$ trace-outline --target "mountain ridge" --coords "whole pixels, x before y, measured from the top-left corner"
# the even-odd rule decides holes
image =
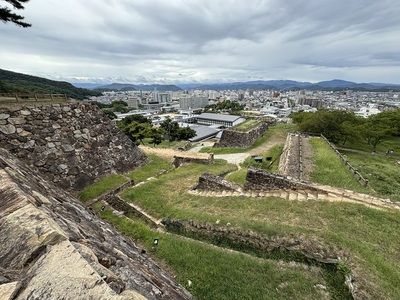
[[[99,92],[87,89],[79,88],[65,81],[56,81],[36,76],[0,69],[0,93],[23,93],[66,94],[69,98],[84,99],[90,96],[98,96],[102,94]]]

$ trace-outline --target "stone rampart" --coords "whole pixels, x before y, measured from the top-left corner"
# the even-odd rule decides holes
[[[263,135],[268,128],[268,123],[262,123],[258,126],[246,132],[236,131],[233,129],[227,129],[223,131],[219,142],[214,144],[214,147],[235,147],[246,148],[252,145],[257,139]]]
[[[29,168],[4,149],[0,150],[0,299],[110,299],[117,300],[140,299],[193,299],[193,297],[166,272],[161,269],[150,257],[129,238],[117,232],[115,228],[103,221],[93,212],[86,208],[75,198],[58,187],[42,178],[40,174]]]
[[[30,166],[34,166],[50,181],[65,189],[80,190],[92,183],[98,178],[113,171],[122,172],[132,170],[145,164],[149,160],[109,119],[100,109],[88,102],[72,102],[59,104],[28,105],[16,107],[5,106],[0,108],[0,147],[6,149]]]

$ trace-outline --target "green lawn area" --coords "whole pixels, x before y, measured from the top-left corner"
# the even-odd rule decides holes
[[[238,125],[233,127],[233,130],[242,131],[244,132],[249,130],[257,126],[260,122],[254,119],[249,119],[244,122]]]
[[[162,172],[167,171],[169,171],[173,169],[173,167],[170,162],[160,157],[153,154],[148,154],[146,155],[150,158],[150,162],[144,166],[128,174],[127,173],[127,177],[133,179],[135,183],[137,183],[158,175]]]
[[[132,237],[145,245],[147,249],[151,249],[153,239],[157,238],[159,242],[157,249],[151,250],[150,255],[157,260],[163,261],[176,275],[176,279],[198,299],[232,300],[253,299],[321,299],[320,291],[316,289],[314,285],[321,284],[326,285],[325,279],[321,277],[321,268],[309,268],[303,265],[267,259],[262,259],[239,253],[228,252],[193,240],[189,240],[176,235],[153,231],[139,221],[132,221],[120,216],[113,215],[109,209],[103,212],[99,212],[103,218],[116,225],[117,229],[127,235]]]
[[[95,183],[89,186],[80,192],[78,196],[80,200],[84,201],[85,202],[89,200],[91,200],[97,197],[110,190],[112,190],[123,184],[123,183],[127,181],[126,177],[122,175],[113,174],[108,176],[101,179]]]
[[[355,264],[361,285],[371,293],[375,299],[396,299],[400,297],[400,287],[397,282],[400,277],[400,263],[398,251],[400,236],[400,212],[373,209],[358,204],[317,201],[298,202],[274,198],[261,198],[229,197],[222,198],[202,197],[189,194],[187,190],[196,184],[198,177],[205,171],[218,174],[231,167],[221,162],[213,166],[195,165],[187,165],[143,185],[126,190],[122,195],[126,201],[135,203],[157,218],[165,218],[183,220],[196,220],[214,224],[218,219],[220,224],[229,224],[233,227],[244,230],[250,230],[266,237],[300,235],[321,240],[328,248],[333,245],[344,251],[351,259],[351,263]],[[205,261],[203,266],[197,260],[193,262],[189,259],[188,264],[196,264],[196,268],[202,277],[201,287],[210,286],[214,280],[208,276],[209,261]],[[299,292],[299,298],[314,298],[308,291]],[[207,288],[194,294],[202,300],[202,293],[207,293]],[[177,267],[173,270],[178,273],[184,272]],[[374,284],[374,289],[370,290],[369,284]],[[269,278],[272,274],[267,273],[265,278]],[[246,294],[238,294],[238,299]],[[239,279],[231,278],[233,282]],[[232,271],[232,277],[236,273]]]
[[[392,156],[368,154],[362,154],[346,151],[340,151],[345,155],[352,165],[358,169],[369,182],[370,188],[374,190],[379,196],[390,199],[393,201],[400,201],[400,156]]]
[[[284,141],[288,132],[294,132],[298,129],[296,124],[290,124],[280,123],[273,126],[269,126],[268,130],[264,134],[264,135],[259,138],[248,148],[222,148],[204,147],[199,151],[202,153],[226,154],[237,153],[243,153],[255,148],[259,147],[268,141],[272,139],[280,139]]]
[[[352,270],[355,282],[361,291],[361,299],[400,299],[400,251],[400,211],[384,209],[379,210],[355,203],[319,201],[290,201],[274,197],[257,198],[237,197],[202,197],[188,193],[203,173],[221,174],[236,167],[218,159],[213,165],[186,164],[172,171],[168,162],[151,154],[151,163],[129,174],[136,181],[144,181],[149,177],[157,178],[142,185],[127,189],[120,195],[128,202],[134,203],[159,220],[164,218],[186,222],[190,220],[222,227],[230,227],[240,231],[252,232],[267,239],[282,238],[295,238],[304,243],[328,253],[339,251],[341,256]],[[158,250],[150,250],[150,255],[168,267],[176,276],[176,280],[184,286],[198,299],[346,299],[347,296],[337,292],[323,271],[303,264],[286,262],[284,260],[252,253],[251,255],[224,251],[204,243],[186,239],[178,235],[153,231],[142,222],[129,220],[124,217],[113,215],[109,209],[98,213],[113,224],[122,232],[130,236],[139,244],[151,249],[153,238],[159,238]],[[397,158],[383,155],[368,156],[357,153],[345,153],[352,164],[371,181],[369,187],[363,187],[325,142],[317,138],[312,138],[315,168],[311,176],[313,181],[366,193],[382,193],[386,190],[393,200],[398,196],[399,187]],[[288,131],[295,131],[295,126],[279,125],[266,133],[262,139],[271,139],[278,134],[284,137]],[[229,174],[227,178],[242,184],[246,175],[246,168]],[[278,145],[262,155],[272,156],[281,150]],[[318,283],[327,286],[328,295],[315,288]],[[164,174],[160,174],[164,170],[170,170]],[[374,164],[369,162],[375,157]],[[398,178],[391,181],[391,177]]]
[[[310,176],[311,181],[317,183],[348,189],[363,193],[372,193],[371,188],[363,186],[352,173],[344,164],[339,157],[329,146],[325,141],[320,138],[311,138],[310,141],[314,149],[314,168]]]

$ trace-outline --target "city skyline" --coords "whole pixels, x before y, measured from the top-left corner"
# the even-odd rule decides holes
[[[256,1],[187,1],[183,0],[169,1],[99,1],[89,0],[82,3],[75,0],[65,1],[36,0],[26,3],[24,11],[17,11],[24,16],[26,22],[32,23],[32,28],[21,28],[9,23],[0,25],[2,32],[2,46],[0,50],[0,68],[41,77],[72,82],[127,82],[135,84],[158,83],[164,84],[226,82],[265,80],[291,80],[313,82],[336,79],[341,79],[356,82],[375,82],[400,84],[400,46],[395,38],[400,35],[400,24],[396,21],[400,11],[400,2],[392,0],[380,1],[298,1],[291,3],[274,0]]]

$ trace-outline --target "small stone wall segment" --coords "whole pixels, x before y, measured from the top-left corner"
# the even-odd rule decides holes
[[[94,182],[98,178],[115,171],[120,173],[132,170],[141,166],[148,162],[148,157],[122,133],[98,107],[88,102],[75,102],[73,103],[30,105],[15,107],[4,106],[0,108],[0,147],[4,148],[29,165],[35,167],[50,181],[65,189],[80,190]]]
[[[247,196],[250,193],[259,197],[264,196],[275,196],[291,200],[316,200],[321,199],[359,203],[373,207],[400,209],[400,204],[396,202],[393,202],[388,199],[384,199],[364,194],[357,193],[349,190],[341,189],[297,180],[287,177],[270,173],[264,170],[253,168],[249,168],[247,173],[246,180],[244,187],[244,192]]]
[[[261,123],[258,127],[254,128],[247,132],[242,132],[231,129],[227,129],[223,130],[221,137],[218,143],[214,143],[214,147],[233,147],[246,148],[250,146],[260,137],[268,130],[268,123]]]
[[[271,173],[264,170],[253,168],[249,168],[246,177],[246,181],[244,187],[245,190],[262,191],[279,190],[283,189],[287,189],[298,190],[298,184],[287,179],[287,177]]]
[[[213,164],[214,162],[214,154],[212,153],[210,153],[208,158],[204,159],[205,158],[187,157],[175,156],[174,155],[172,164],[176,169],[184,163],[188,163],[207,164]]]
[[[239,185],[235,183],[225,179],[222,177],[215,175],[207,173],[205,173],[199,177],[199,179],[198,184],[192,189],[195,190],[216,191],[222,192],[223,191],[241,191],[242,187]]]

